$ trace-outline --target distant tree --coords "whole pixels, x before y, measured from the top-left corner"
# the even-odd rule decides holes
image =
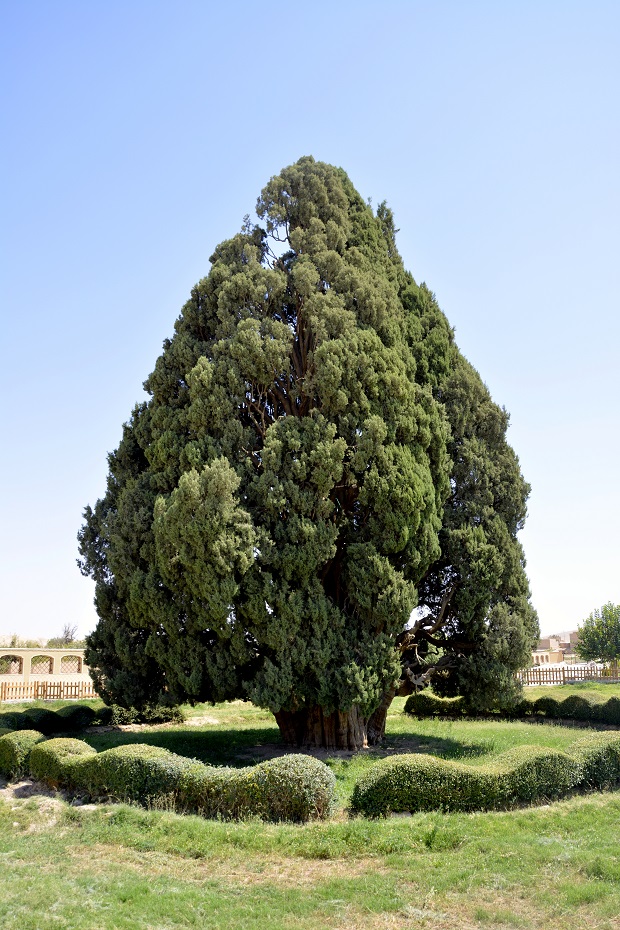
[[[127,705],[160,700],[222,700],[241,696],[273,711],[286,743],[354,748],[380,740],[392,696],[434,683],[445,693],[463,693],[479,704],[513,691],[513,670],[526,663],[538,633],[517,535],[524,519],[528,489],[506,437],[508,415],[493,403],[481,379],[456,348],[453,332],[431,292],[405,271],[396,247],[393,215],[383,203],[374,214],[341,170],[306,157],[270,180],[257,202],[258,226],[246,221],[241,232],[215,249],[210,274],[195,287],[145,386],[151,399],[135,408],[117,450],[110,455],[107,493],[86,515],[80,536],[81,570],[96,580],[97,630],[88,638],[86,660],[104,699]]]
[[[61,637],[66,645],[75,641],[75,636],[78,628],[77,624],[65,623]]]
[[[579,638],[576,649],[581,658],[588,661],[596,660],[606,662],[617,663],[620,658],[620,605],[615,605],[610,602],[601,608],[594,610],[579,628]]]
[[[10,646],[17,648],[38,648],[43,644],[43,640],[27,639],[23,638],[14,633],[10,639]]]
[[[65,623],[63,630],[60,636],[49,639],[46,644],[48,648],[61,648],[65,646],[69,646],[80,647],[84,645],[84,641],[78,641],[74,639],[78,628],[77,624]]]

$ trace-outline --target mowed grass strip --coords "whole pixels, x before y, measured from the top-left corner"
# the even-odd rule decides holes
[[[545,807],[502,813],[463,815],[421,815],[377,821],[359,819],[298,827],[255,823],[228,824],[117,805],[87,811],[62,804],[55,813],[58,819],[42,816],[36,800],[0,804],[0,858],[3,879],[0,897],[0,922],[9,930],[159,928],[303,928],[446,927],[520,926],[554,930],[577,930],[594,925],[601,930],[619,928],[620,868],[617,825],[620,820],[620,797],[608,793],[579,797]]]
[[[612,697],[620,697],[620,684],[612,682],[608,683],[600,681],[587,681],[563,685],[525,686],[524,691],[524,697],[529,700],[534,701],[541,697],[552,697],[558,701],[570,696],[579,696],[594,702],[603,703]]]

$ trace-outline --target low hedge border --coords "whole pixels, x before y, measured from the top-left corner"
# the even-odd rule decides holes
[[[34,779],[45,782],[53,788],[60,788],[75,789],[78,785],[72,777],[72,771],[71,762],[77,758],[86,758],[96,754],[96,750],[83,741],[75,738],[57,738],[45,740],[36,745],[31,752],[29,762],[29,771]]]
[[[29,759],[32,749],[39,743],[45,739],[44,735],[34,730],[20,730],[8,733],[0,736],[0,774],[6,777],[11,778],[25,774],[29,771]]]
[[[98,753],[78,739],[57,738],[35,747],[30,760],[31,775],[53,786],[82,791],[93,797],[110,797],[120,801],[132,801],[153,807],[170,807],[182,813],[197,813],[210,818],[232,819],[259,817],[265,820],[305,822],[309,820],[327,818],[333,809],[335,777],[326,765],[310,756],[288,755],[243,769],[217,768],[175,754],[165,749],[142,744],[121,746]]]
[[[117,725],[139,723],[162,723],[169,722],[180,723],[185,720],[185,714],[180,708],[155,705],[149,705],[139,711],[134,708],[127,709],[116,705],[95,708],[87,704],[76,703],[54,710],[42,707],[32,707],[22,711],[6,711],[0,713],[0,728],[7,728],[11,730],[35,729],[45,735],[80,732],[90,726],[101,724]]]
[[[35,729],[45,735],[64,732],[77,732],[111,717],[108,707],[96,708],[89,705],[77,703],[65,706],[57,710],[41,707],[31,707],[23,711],[8,711],[0,712],[0,727],[8,727],[14,731]]]
[[[462,698],[441,698],[429,692],[424,691],[410,696],[405,703],[404,713],[418,717],[435,717],[440,716],[459,717],[463,716],[478,717],[509,718],[533,716],[554,719],[568,719],[620,725],[620,698],[613,697],[604,702],[594,702],[577,695],[572,695],[560,700],[551,697],[543,696],[534,701],[523,699],[508,709],[501,709],[489,714],[482,714],[467,707]]]
[[[441,810],[450,811],[464,811],[502,809],[566,796],[570,791],[612,787],[620,783],[620,732],[611,735],[595,734],[576,741],[568,752],[533,746],[517,747],[501,754],[485,765],[472,766],[423,754],[397,756],[379,761],[359,779],[352,794],[351,810],[370,816],[382,816],[392,812]]]

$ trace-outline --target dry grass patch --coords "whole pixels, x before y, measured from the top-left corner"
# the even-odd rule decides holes
[[[131,869],[139,875],[153,877],[167,877],[177,880],[198,883],[215,880],[235,887],[266,884],[299,887],[311,886],[327,880],[340,879],[358,881],[368,874],[388,873],[374,858],[358,860],[312,860],[269,856],[233,859],[229,856],[225,858],[191,859],[181,856],[153,851],[138,851],[125,847],[102,844],[68,847],[67,852],[74,864],[77,873],[81,872],[83,865],[94,861],[103,865],[120,866]]]

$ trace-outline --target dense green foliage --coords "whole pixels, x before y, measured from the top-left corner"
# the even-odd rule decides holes
[[[110,710],[106,707],[95,708],[87,704],[75,703],[53,710],[41,707],[30,707],[21,711],[0,711],[0,726],[6,726],[14,730],[34,729],[46,735],[58,733],[78,732],[89,726],[110,721]]]
[[[76,758],[83,758],[89,755],[95,755],[96,751],[82,740],[71,738],[56,738],[41,742],[30,752],[29,771],[34,779],[48,783],[52,787],[56,788],[60,787],[74,789],[76,784],[71,775],[72,769],[71,762]]]
[[[33,730],[22,730],[8,733],[0,737],[0,774],[9,777],[13,777],[23,774],[28,771],[28,764],[30,753],[34,746],[45,739],[41,733]]]
[[[59,733],[79,732],[87,727],[104,724],[119,725],[141,723],[181,723],[185,716],[181,708],[167,705],[158,705],[144,704],[140,709],[118,705],[94,707],[83,703],[74,703],[55,710],[42,707],[30,707],[20,711],[8,711],[0,712],[0,727],[5,726],[12,730],[25,729],[35,729],[47,735]]]
[[[135,408],[110,465],[107,493],[86,516],[80,539],[82,571],[95,579],[99,625],[88,641],[86,659],[104,700],[138,708],[149,702],[246,698],[274,712],[287,742],[356,747],[382,734],[386,707],[395,690],[423,687],[431,678],[445,693],[466,694],[480,704],[514,697],[513,671],[526,663],[538,633],[517,535],[524,519],[528,489],[506,437],[508,414],[493,403],[485,386],[455,346],[452,330],[430,291],[406,272],[397,252],[392,214],[383,203],[374,214],[342,171],[307,157],[273,177],[257,201],[258,222],[216,248],[210,273],[194,289],[145,386],[151,399]],[[412,630],[406,630],[414,608],[421,608]]]
[[[493,714],[501,717],[540,716],[555,719],[577,720],[620,725],[620,698],[612,697],[605,701],[592,701],[582,696],[572,695],[559,699],[545,695],[532,700],[525,698],[506,708],[494,709]],[[479,712],[473,708],[461,697],[450,699],[439,697],[426,691],[409,696],[405,704],[404,713],[419,717],[448,717],[477,716]]]
[[[615,605],[609,602],[600,609],[594,610],[579,628],[579,640],[577,646],[577,651],[582,658],[588,661],[597,660],[617,663],[620,658],[620,605]]]
[[[395,756],[378,762],[361,777],[354,788],[351,805],[353,811],[373,816],[402,811],[447,810],[489,810],[562,797],[575,788],[608,787],[620,783],[620,734],[597,735],[580,739],[566,752],[535,746],[521,746],[498,755],[492,762],[477,766],[446,760],[423,754]]]
[[[145,704],[141,708],[125,707],[113,703],[109,709],[109,718],[105,721],[114,726],[141,723],[154,724],[159,723],[182,723],[185,719],[185,714],[179,706]]]
[[[42,743],[31,756],[30,771],[33,776],[52,785],[84,791],[94,797],[109,796],[117,800],[135,801],[148,806],[168,806],[180,811],[227,819],[258,817],[267,820],[304,822],[328,817],[334,806],[334,775],[322,762],[306,755],[288,755],[244,769],[218,768],[173,753],[163,748],[142,744],[121,746],[98,753],[81,740],[60,738]]]

